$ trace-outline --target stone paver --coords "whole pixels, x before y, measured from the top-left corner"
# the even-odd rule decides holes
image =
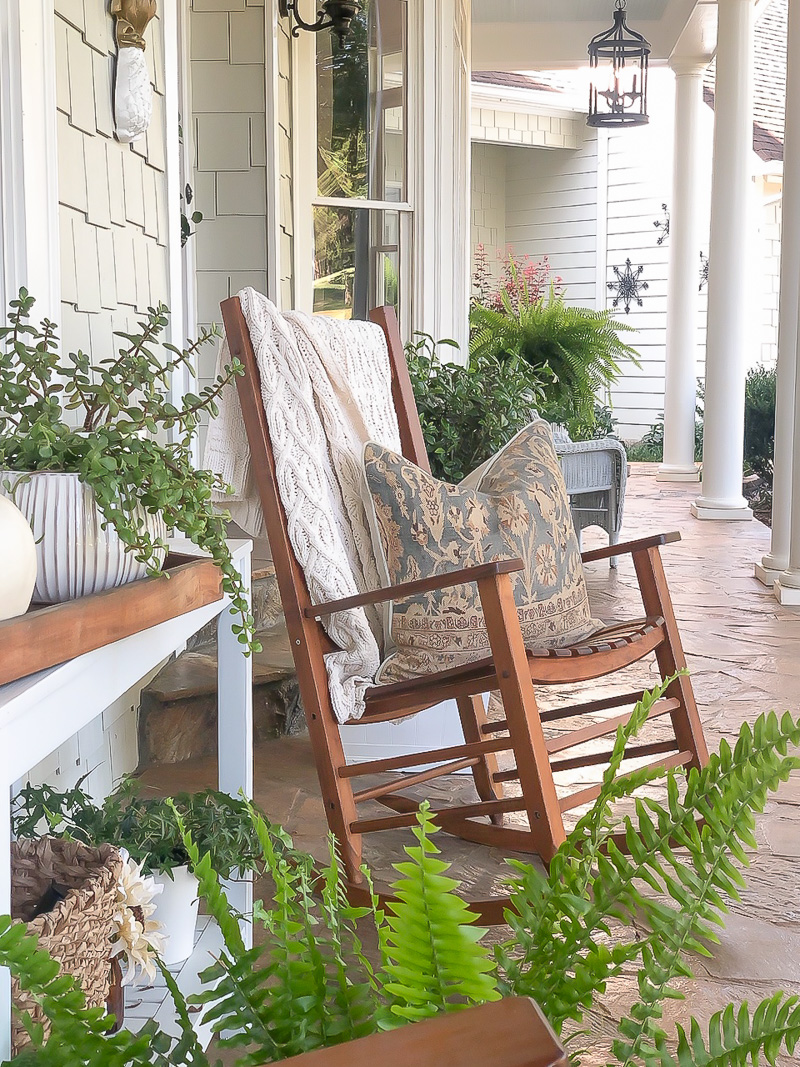
[[[674,529],[682,531],[683,540],[662,550],[664,562],[707,736],[711,747],[738,734],[741,724],[770,709],[800,713],[800,612],[782,607],[753,577],[753,564],[769,549],[769,531],[759,523],[698,522],[688,511],[698,486],[656,483],[653,466],[636,464],[629,479],[623,539]],[[754,855],[741,900],[732,904],[728,923],[709,959],[695,959],[696,980],[681,983],[687,999],[665,1004],[665,1020],[685,1022],[691,1012],[703,1021],[729,1001],[747,999],[752,1004],[779,987],[800,995],[800,774],[795,774],[766,808],[757,825],[758,852]],[[271,817],[293,833],[298,845],[321,856],[327,830],[307,738],[298,736],[258,745],[256,753],[256,797]],[[587,570],[595,614],[608,619],[642,614],[631,560],[622,557],[617,572],[598,562]],[[583,1062],[602,1064],[617,1019],[636,995],[634,971],[614,982],[592,1017],[591,1055]],[[482,891],[502,878],[503,855],[447,838],[446,857],[454,859],[458,875]],[[215,781],[215,764],[210,760],[148,770],[145,778],[157,789],[199,788]],[[369,837],[365,853],[379,878],[388,874],[406,839],[398,832]],[[621,691],[656,678],[651,668],[640,663],[612,682]],[[460,792],[469,788],[464,779],[436,784],[438,789]],[[588,531],[584,547],[602,543],[600,532]],[[566,699],[564,694],[551,693],[542,703]],[[592,781],[591,770],[572,780]],[[572,688],[589,691],[597,683]]]

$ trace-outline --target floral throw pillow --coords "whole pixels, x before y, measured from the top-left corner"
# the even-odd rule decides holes
[[[526,648],[539,649],[562,647],[583,641],[604,625],[591,616],[579,547],[572,523],[566,490],[548,424],[539,420],[526,427],[487,464],[458,487],[442,482],[396,453],[370,441],[364,449],[366,504],[380,569],[387,584],[392,585],[487,562],[520,557],[525,568],[511,577]],[[389,630],[394,648],[380,669],[377,681],[390,682],[462,665],[492,654],[476,583],[468,583],[393,602]]]

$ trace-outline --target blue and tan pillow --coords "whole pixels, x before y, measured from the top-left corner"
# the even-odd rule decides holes
[[[511,577],[526,648],[537,650],[562,647],[583,641],[604,625],[591,615],[579,547],[572,523],[566,490],[548,424],[538,419],[519,433],[504,449],[459,487],[442,482],[396,453],[370,441],[364,449],[365,501],[379,567],[388,586],[492,561],[520,557],[525,569]],[[388,626],[393,647],[376,680],[388,682],[455,667],[490,655],[490,647],[476,584],[468,583],[393,602]]]

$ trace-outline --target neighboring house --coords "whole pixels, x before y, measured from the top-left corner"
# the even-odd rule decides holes
[[[663,414],[669,236],[664,233],[672,199],[674,75],[664,66],[650,70],[650,125],[611,132],[589,128],[584,120],[585,78],[569,71],[520,73],[474,72],[472,78],[472,245],[483,244],[493,261],[510,248],[516,257],[547,258],[554,274],[563,280],[567,302],[612,310],[637,331],[629,340],[641,354],[641,370],[629,369],[611,393],[620,435],[636,441]],[[756,82],[754,103],[753,208],[758,216],[758,244],[751,256],[755,308],[750,362],[774,365],[776,359],[787,0],[772,0],[761,9],[756,30]],[[697,278],[701,291],[701,315],[698,333],[698,375],[702,375],[705,338],[705,264],[708,253],[708,215],[702,224],[705,237],[697,251]],[[704,115],[703,203],[709,205],[714,112],[710,106]],[[634,298],[627,313],[615,287],[630,258],[642,305]],[[713,107],[713,63],[706,78],[705,99]]]

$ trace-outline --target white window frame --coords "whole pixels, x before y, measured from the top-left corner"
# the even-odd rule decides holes
[[[314,297],[312,265],[314,246],[313,208],[320,207],[393,211],[398,213],[400,222],[399,245],[400,330],[403,338],[410,338],[412,330],[414,293],[413,288],[414,207],[410,195],[403,201],[389,201],[366,198],[324,197],[317,196],[317,118],[316,35],[301,32],[298,38],[293,38],[292,118],[294,133],[293,178],[294,194],[293,213],[294,235],[294,288],[296,309],[313,313]],[[407,0],[407,49],[405,78],[407,82],[405,116],[406,128],[406,194],[413,186],[412,58],[414,50],[414,26],[413,7],[418,0]],[[312,131],[311,135],[302,136],[304,131]]]
[[[60,259],[56,117],[55,13],[53,0],[1,0],[0,5],[0,218],[0,291],[4,313],[8,302],[24,285],[36,299],[36,316],[60,321]]]

